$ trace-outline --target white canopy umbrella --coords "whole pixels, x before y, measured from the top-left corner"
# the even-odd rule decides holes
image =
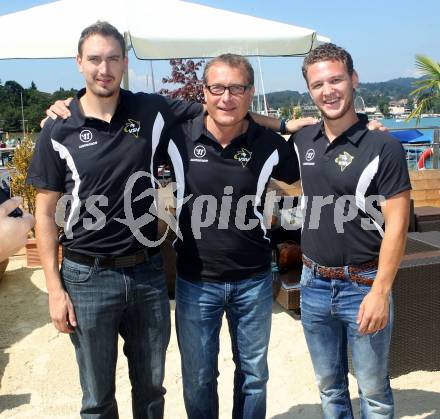
[[[83,28],[99,20],[107,20],[125,34],[129,45],[138,59],[166,59],[170,58],[211,57],[227,52],[250,56],[288,56],[303,55],[307,53],[320,42],[328,42],[328,38],[318,37],[314,30],[177,0],[61,0],[13,13],[0,16],[0,59],[23,58],[67,58],[76,56],[78,39]]]

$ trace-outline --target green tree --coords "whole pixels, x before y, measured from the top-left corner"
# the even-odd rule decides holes
[[[388,117],[390,114],[389,106],[389,102],[388,98],[381,98],[378,103],[378,105],[377,105],[381,113],[386,117]]]
[[[440,64],[427,56],[421,55],[416,55],[416,68],[420,71],[423,76],[423,78],[412,83],[418,87],[410,93],[415,99],[417,105],[407,118],[409,120],[415,117],[418,123],[422,114],[428,112],[433,108],[434,104],[440,97]]]
[[[15,108],[7,108],[1,113],[0,114],[0,118],[3,122],[3,129],[6,131],[19,131],[21,128],[21,113],[19,108],[17,107],[13,107]]]
[[[290,119],[291,117],[291,108],[286,106],[285,107],[281,107],[281,117],[284,119]]]
[[[300,107],[298,105],[294,110],[294,119],[298,119],[302,117],[302,111]]]
[[[51,99],[53,101],[59,100],[63,100],[69,97],[75,97],[78,91],[76,89],[72,89],[66,90],[61,87],[56,91],[52,94]]]
[[[13,107],[17,107],[21,106],[21,104],[20,93],[23,92],[23,87],[18,83],[14,81],[7,81],[4,85],[4,98],[9,105],[9,106]]]

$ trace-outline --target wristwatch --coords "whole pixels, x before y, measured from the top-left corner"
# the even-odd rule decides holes
[[[280,121],[280,125],[279,130],[280,134],[285,135],[288,133],[286,128],[286,124],[287,120],[285,119],[281,119]]]

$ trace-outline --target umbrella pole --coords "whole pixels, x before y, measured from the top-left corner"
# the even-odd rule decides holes
[[[128,64],[127,67],[124,72],[123,77],[123,89],[128,90],[129,90],[129,83],[128,68]],[[131,45],[129,35],[126,31],[124,34],[125,45],[126,47],[126,54],[128,57],[128,52],[130,48],[131,50]]]
[[[125,72],[124,72],[122,84],[123,84],[123,89],[128,90],[129,90],[129,83],[128,70],[128,66]]]

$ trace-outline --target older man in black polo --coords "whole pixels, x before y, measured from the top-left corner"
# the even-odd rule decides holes
[[[181,356],[185,406],[189,419],[218,418],[217,361],[219,350],[219,334],[224,313],[228,321],[235,365],[233,418],[264,419],[266,408],[266,384],[268,377],[267,356],[272,314],[272,277],[270,269],[271,255],[270,238],[263,220],[263,209],[268,181],[271,176],[287,182],[293,182],[299,178],[298,163],[295,154],[283,138],[255,123],[247,113],[254,94],[253,69],[244,57],[226,53],[210,61],[204,69],[204,89],[207,112],[171,130],[166,136],[168,153],[171,159],[174,177],[177,183],[177,203],[187,201],[176,208],[181,238],[177,240],[176,325]]]

